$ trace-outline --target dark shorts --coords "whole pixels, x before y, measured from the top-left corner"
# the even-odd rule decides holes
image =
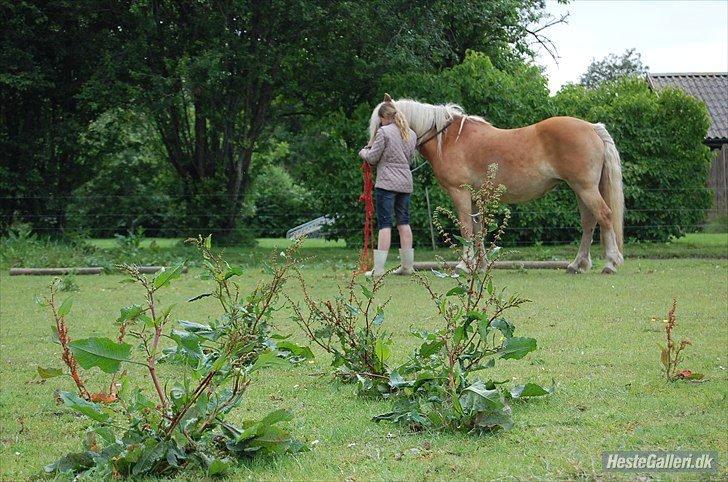
[[[410,193],[401,193],[375,187],[376,209],[378,229],[390,228],[394,225],[392,223],[393,213],[396,217],[396,225],[405,225],[409,224],[409,213]]]

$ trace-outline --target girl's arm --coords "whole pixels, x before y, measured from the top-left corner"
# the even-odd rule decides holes
[[[366,147],[360,150],[359,155],[366,162],[373,166],[377,164],[381,158],[383,152],[386,145],[385,137],[381,129],[379,129],[375,136],[371,147]]]

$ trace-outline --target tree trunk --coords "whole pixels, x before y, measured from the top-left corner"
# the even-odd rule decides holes
[[[250,184],[250,171],[255,145],[264,127],[271,100],[272,86],[266,82],[262,81],[249,90],[250,95],[246,100],[247,108],[245,113],[248,118],[248,128],[243,139],[243,147],[240,153],[240,158],[231,163],[234,168],[229,172],[228,199],[230,208],[225,224],[225,233],[231,235],[235,230],[244,199]]]
[[[206,171],[206,158],[209,154],[207,147],[207,120],[203,112],[202,103],[198,95],[196,95],[194,106],[194,113],[195,135],[194,160],[198,174],[201,178],[205,178],[208,174]]]

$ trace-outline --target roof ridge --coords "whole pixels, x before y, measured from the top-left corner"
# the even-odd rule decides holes
[[[650,77],[683,77],[706,76],[728,76],[728,72],[666,72],[664,73],[646,73]]]

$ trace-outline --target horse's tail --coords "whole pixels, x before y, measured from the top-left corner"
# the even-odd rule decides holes
[[[604,125],[599,122],[593,125],[595,131],[603,141],[605,146],[604,157],[604,162],[602,170],[602,175],[599,186],[600,193],[611,210],[611,219],[616,237],[617,244],[621,253],[623,249],[624,198],[620,155],[617,150],[613,139],[606,129]],[[602,244],[604,247],[603,231],[602,233]]]

